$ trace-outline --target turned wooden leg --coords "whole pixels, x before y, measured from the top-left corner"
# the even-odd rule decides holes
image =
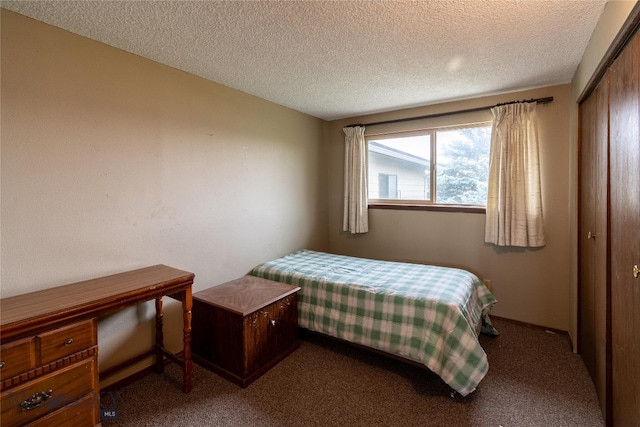
[[[164,358],[162,350],[163,348],[163,318],[162,307],[163,309],[162,297],[155,299],[156,317],[156,331],[155,348],[156,352],[155,369],[156,373],[164,373]]]
[[[183,356],[184,360],[183,369],[183,389],[184,393],[189,393],[192,389],[192,369],[191,338],[192,303],[192,290],[189,286],[184,293],[184,298],[182,299],[184,324],[184,339]]]

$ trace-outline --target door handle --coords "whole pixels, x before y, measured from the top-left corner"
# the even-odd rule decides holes
[[[633,274],[634,278],[638,278],[640,274],[640,270],[638,266],[639,265],[634,265],[633,268]]]
[[[589,230],[587,237],[589,239],[593,239],[591,238],[595,239],[596,237],[596,235],[591,233]]]

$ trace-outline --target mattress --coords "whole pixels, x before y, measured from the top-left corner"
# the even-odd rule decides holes
[[[304,249],[257,266],[249,273],[255,276],[301,287],[298,295],[299,326],[357,344],[369,347],[423,364],[443,379],[452,389],[465,396],[474,391],[487,372],[489,367],[487,357],[479,342],[476,327],[484,318],[488,321],[489,310],[497,301],[479,278],[466,270],[436,266],[375,260],[324,253]]]

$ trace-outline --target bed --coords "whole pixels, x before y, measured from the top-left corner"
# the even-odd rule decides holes
[[[298,286],[302,289],[298,295],[298,320],[301,327],[425,365],[460,395],[465,396],[473,392],[489,370],[487,357],[478,340],[479,326],[484,323],[490,326],[489,310],[497,301],[481,280],[470,272],[460,269],[409,263],[382,261],[338,255],[304,249],[261,264],[252,269],[251,275]]]

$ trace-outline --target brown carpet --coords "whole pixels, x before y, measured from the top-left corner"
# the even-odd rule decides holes
[[[305,336],[300,348],[244,390],[198,365],[194,365],[194,389],[189,395],[181,392],[181,370],[174,364],[168,366],[164,375],[152,374],[121,389],[112,391],[114,399],[103,395],[103,407],[118,409],[117,419],[103,421],[103,426],[412,426],[546,426],[602,427],[604,423],[598,405],[594,386],[579,356],[571,352],[569,340],[566,334],[557,334],[495,318],[494,325],[502,334],[497,338],[481,336],[481,342],[489,358],[490,370],[475,392],[465,398],[449,396],[449,388],[435,375],[426,370],[317,335]]]

